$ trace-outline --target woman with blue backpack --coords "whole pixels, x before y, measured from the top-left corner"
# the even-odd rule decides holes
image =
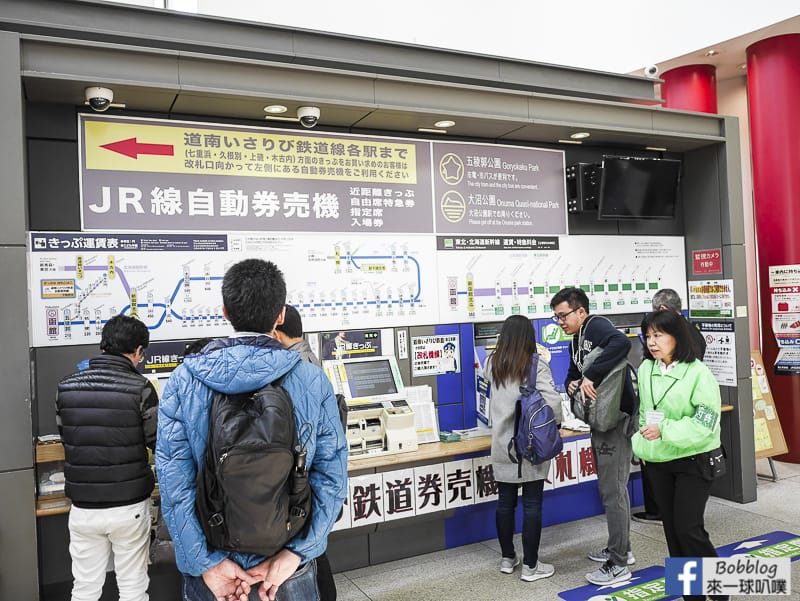
[[[538,355],[534,328],[530,320],[520,315],[514,315],[505,320],[499,335],[496,348],[487,361],[486,370],[490,383],[490,413],[492,433],[491,458],[494,477],[498,487],[498,498],[496,510],[496,526],[502,554],[500,572],[510,575],[521,562],[514,548],[515,514],[519,487],[522,487],[523,520],[521,537],[523,550],[521,580],[531,582],[552,576],[555,571],[553,565],[540,561],[538,553],[542,527],[542,506],[544,482],[550,467],[549,459],[534,464],[526,453],[524,461],[518,451],[516,461],[510,449],[517,437],[517,400],[526,393],[526,387],[537,390],[545,401],[556,423],[560,423],[562,418],[561,397],[555,388],[551,371],[547,362]],[[535,381],[531,388],[532,367],[535,367]]]

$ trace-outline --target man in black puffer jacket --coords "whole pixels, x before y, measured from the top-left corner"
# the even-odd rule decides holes
[[[132,317],[117,315],[108,321],[103,328],[100,348],[104,353],[89,360],[89,368],[64,378],[58,386],[57,417],[65,452],[65,494],[73,502],[69,517],[70,549],[74,581],[71,601],[97,601],[101,595],[108,561],[112,554],[121,601],[147,601],[148,574],[147,567],[150,532],[150,496],[154,487],[154,475],[148,464],[147,447],[154,449],[157,424],[158,396],[152,384],[138,372],[136,366],[144,360],[144,349],[149,345],[149,333],[145,324]]]

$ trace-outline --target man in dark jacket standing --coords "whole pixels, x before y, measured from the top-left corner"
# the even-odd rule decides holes
[[[595,458],[599,492],[606,515],[608,534],[607,547],[588,553],[589,559],[602,563],[601,567],[585,575],[588,581],[599,586],[611,585],[631,579],[631,573],[628,567],[636,562],[630,548],[630,502],[627,488],[632,456],[631,437],[638,423],[632,420],[634,414],[638,414],[638,403],[627,373],[619,408],[625,416],[613,428],[603,432],[591,428],[591,444]],[[566,334],[574,336],[570,346],[570,365],[565,384],[566,391],[571,395],[579,390],[587,399],[597,399],[597,387],[616,365],[626,358],[631,347],[629,339],[604,317],[589,316],[589,300],[584,291],[578,288],[566,288],[558,292],[551,301],[555,320]],[[598,348],[603,349],[590,365],[584,363],[589,352]]]
[[[313,364],[318,367],[322,367],[321,363],[303,336],[303,329],[301,316],[294,306],[286,304],[283,323],[276,326],[273,335],[281,344],[289,350],[299,353],[302,360]]]
[[[158,397],[153,385],[137,371],[137,365],[144,360],[144,349],[149,345],[149,333],[145,324],[130,316],[118,315],[109,320],[103,328],[100,346],[103,354],[90,359],[88,368],[64,378],[58,386],[57,417],[65,452],[65,494],[72,502],[69,518],[70,545],[73,579],[72,601],[97,601],[101,595],[109,559],[113,555],[120,601],[147,601],[149,579],[147,569],[151,521],[150,496],[154,488],[154,474],[148,463],[148,447],[154,450],[157,425]]]
[[[322,364],[303,335],[302,319],[296,308],[286,303],[283,323],[276,326],[272,335],[285,347],[289,350],[298,353],[302,360],[321,368]],[[337,601],[337,592],[330,563],[326,553],[322,553],[317,559],[317,582],[320,595],[320,601]]]

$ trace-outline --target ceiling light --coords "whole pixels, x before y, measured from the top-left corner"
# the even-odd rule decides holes
[[[277,114],[284,113],[288,110],[286,106],[277,104],[273,105],[266,106],[263,110],[267,113],[272,114]]]
[[[575,144],[579,145],[583,142],[580,140],[563,139],[559,139],[558,142],[564,144]]]
[[[664,147],[646,146],[645,149],[648,150],[662,152],[666,152],[668,148]]]
[[[455,121],[451,120],[442,120],[438,121],[434,124],[435,128],[439,128],[444,129],[452,127],[455,125]]]
[[[719,51],[713,49],[709,49],[705,54],[705,56],[710,57],[711,57],[715,56],[719,54]]]
[[[446,134],[448,130],[442,129],[440,129],[428,128],[421,127],[417,129],[418,132],[425,133]]]
[[[584,139],[590,137],[591,134],[588,132],[577,132],[570,135],[570,138],[574,140],[579,140]]]
[[[739,65],[739,67],[740,69],[745,70],[747,69],[747,63],[743,63]]]

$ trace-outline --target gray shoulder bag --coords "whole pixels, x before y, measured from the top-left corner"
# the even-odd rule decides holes
[[[619,409],[623,391],[627,366],[627,356],[617,363],[596,387],[597,398],[592,400],[582,394],[579,388],[571,395],[571,408],[576,417],[586,423],[594,430],[604,432],[613,429],[623,419],[628,416]],[[601,347],[594,348],[581,360],[580,355],[583,344],[583,327],[577,342],[577,359],[576,364],[582,375],[603,351]],[[596,317],[592,315],[589,319]]]

